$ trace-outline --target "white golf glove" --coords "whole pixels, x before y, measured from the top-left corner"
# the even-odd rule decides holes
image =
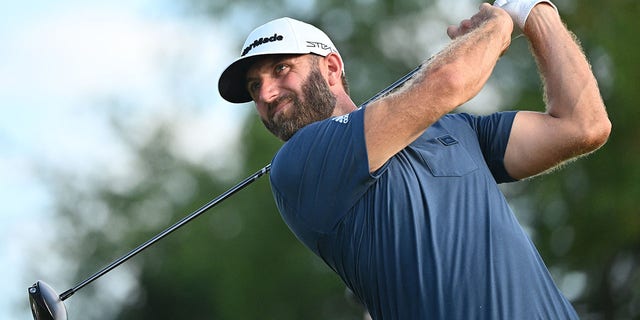
[[[523,30],[528,16],[531,11],[536,4],[543,2],[550,4],[557,12],[557,8],[551,1],[545,0],[496,0],[493,5],[501,8],[508,12],[512,18],[515,24],[517,24],[520,29]]]

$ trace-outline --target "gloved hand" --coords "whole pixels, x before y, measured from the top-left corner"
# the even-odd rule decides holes
[[[535,5],[542,2],[550,4],[557,12],[557,8],[551,1],[545,0],[496,0],[493,5],[501,8],[508,12],[512,18],[515,24],[523,31],[528,16],[531,11]]]

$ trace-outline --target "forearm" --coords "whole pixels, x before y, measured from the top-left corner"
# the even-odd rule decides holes
[[[394,96],[389,97],[391,104],[400,108],[404,105],[412,105],[407,110],[413,112],[413,117],[426,119],[422,124],[425,128],[440,117],[471,99],[482,89],[492,72],[501,54],[509,46],[512,27],[511,21],[505,16],[501,19],[494,17],[475,23],[473,19],[464,21],[453,35],[449,29],[450,36],[455,39],[446,48],[431,59],[416,76],[416,77]]]
[[[457,38],[430,63],[425,67],[425,82],[432,82],[437,86],[439,82],[442,86],[442,92],[450,92],[445,98],[449,100],[448,109],[445,113],[475,97],[483,87],[493,71],[498,60],[503,51],[509,46],[511,29],[502,25],[503,21],[495,20],[488,20],[472,31]]]
[[[365,111],[365,134],[370,167],[371,171],[376,170],[391,157],[411,143],[430,126],[444,115],[473,97],[478,93],[489,77],[500,55],[510,45],[510,36],[513,26],[511,19],[506,12],[484,4],[478,13],[471,18],[462,22],[459,27],[450,27],[447,32],[453,40],[449,46],[426,63],[420,71],[399,90],[370,104]]]
[[[610,126],[596,80],[591,70],[589,63],[572,33],[566,29],[557,13],[550,5],[541,4],[534,7],[525,26],[524,32],[530,42],[543,81],[547,112],[550,116],[560,119],[570,120],[573,126],[567,127],[585,134],[590,135],[605,131]]]

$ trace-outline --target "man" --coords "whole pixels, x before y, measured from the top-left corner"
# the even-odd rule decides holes
[[[293,232],[311,250],[322,258],[365,305],[373,319],[576,319],[575,311],[553,282],[539,254],[518,223],[497,185],[541,174],[570,159],[595,150],[606,142],[611,128],[595,79],[579,46],[563,24],[554,5],[547,1],[501,1],[493,6],[483,3],[476,15],[446,30],[453,42],[423,66],[414,77],[396,91],[359,109],[348,95],[342,58],[329,38],[313,26],[287,18],[272,21],[252,31],[244,45],[242,56],[223,72],[218,87],[223,98],[236,103],[253,101],[267,129],[286,142],[273,159],[270,179],[274,196],[283,218]],[[483,117],[450,112],[479,93],[500,57],[509,46],[515,22],[529,40],[544,83],[546,112],[501,112]]]

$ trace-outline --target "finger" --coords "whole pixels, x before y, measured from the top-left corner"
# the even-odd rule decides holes
[[[493,7],[492,6],[492,5],[488,3],[484,2],[485,3],[481,3],[480,8],[480,10],[487,10]],[[498,2],[497,0],[496,2]]]
[[[468,30],[473,28],[475,23],[474,22],[472,19],[464,19],[466,20],[462,20],[460,24],[460,28],[463,30]]]
[[[448,35],[451,40],[452,38],[452,40],[456,38],[458,33],[458,26],[457,26],[452,25],[447,28],[447,35]]]

